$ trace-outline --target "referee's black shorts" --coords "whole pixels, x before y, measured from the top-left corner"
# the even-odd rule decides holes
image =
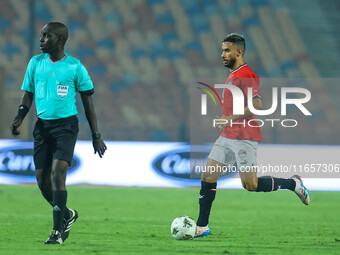
[[[38,119],[35,125],[33,133],[34,141],[34,161],[36,169],[42,169],[51,166],[53,160],[56,159],[67,161],[70,165],[72,161],[75,144],[77,139],[77,135],[79,130],[77,117],[75,115],[66,118],[54,120],[43,120],[39,118]]]

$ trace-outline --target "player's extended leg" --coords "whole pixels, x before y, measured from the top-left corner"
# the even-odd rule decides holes
[[[201,180],[201,188],[199,198],[200,211],[199,212],[199,217],[197,221],[197,226],[196,237],[206,236],[210,234],[210,231],[208,226],[209,218],[210,213],[212,204],[215,198],[216,192],[217,181],[221,174],[225,165],[221,163],[214,160],[208,158],[208,160],[205,171],[202,173]]]
[[[258,181],[256,168],[252,168],[245,170],[246,171],[239,170],[239,174],[241,178],[242,184],[243,187],[249,191],[259,191],[257,190],[258,186]]]
[[[257,153],[256,153],[258,144],[257,142],[249,140],[236,141],[229,142],[231,146],[234,151],[237,164],[239,168],[239,172],[242,182],[243,187],[249,191],[264,192],[268,192],[275,191],[279,189],[285,189],[293,191],[298,195],[304,204],[308,205],[310,201],[309,194],[300,177],[298,176],[294,176],[288,179],[284,178],[277,178],[269,176],[265,176],[257,178]]]
[[[240,175],[243,187],[249,191],[264,192],[270,192],[275,191],[279,189],[285,189],[293,191],[298,195],[303,203],[307,205],[310,203],[310,198],[309,193],[307,189],[303,184],[302,179],[298,176],[294,176],[288,179],[284,178],[277,178],[269,176],[265,176],[257,178],[256,173],[256,169],[255,167],[250,170],[245,171],[239,170]]]

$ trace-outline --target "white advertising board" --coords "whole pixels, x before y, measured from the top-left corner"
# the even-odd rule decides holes
[[[200,157],[205,160],[212,145],[196,146],[194,150],[187,143],[149,142],[106,142],[108,149],[103,158],[93,154],[92,141],[78,141],[75,150],[74,159],[68,172],[67,185],[84,184],[124,186],[155,187],[177,187],[200,186],[200,180],[190,178],[190,157]],[[316,146],[272,145],[260,144],[258,151],[258,164],[263,167],[261,175],[270,175],[284,177],[290,177],[292,173],[301,175],[304,179],[306,186],[311,190],[340,190],[340,174],[335,164],[339,164],[340,146]],[[33,143],[17,140],[0,140],[0,184],[12,184],[35,183],[33,156]],[[240,180],[236,172],[218,180],[218,188],[242,188]],[[325,169],[333,172],[328,175],[324,172],[322,164],[326,164]],[[291,171],[283,171],[288,169]]]

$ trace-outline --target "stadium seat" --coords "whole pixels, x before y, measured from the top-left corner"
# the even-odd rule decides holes
[[[336,1],[310,1],[307,9],[301,1],[289,0],[241,0],[138,0],[122,1],[68,0],[52,1],[48,0],[34,1],[35,28],[30,28],[30,1],[0,1],[0,30],[3,36],[0,37],[0,67],[5,70],[5,87],[14,95],[22,82],[26,66],[32,54],[40,54],[38,41],[41,27],[51,20],[59,20],[67,25],[70,31],[69,39],[66,45],[66,52],[81,60],[87,68],[96,87],[96,93],[94,97],[98,102],[99,118],[106,119],[101,124],[103,136],[124,140],[128,139],[177,141],[185,136],[187,116],[182,111],[186,108],[188,89],[193,80],[203,77],[212,77],[224,83],[229,71],[223,67],[220,60],[221,42],[228,33],[236,32],[245,36],[247,43],[245,61],[262,78],[302,78],[335,77],[339,74],[340,36],[335,32],[340,19],[334,10],[339,10]],[[313,113],[313,118],[300,122],[306,132],[301,132],[287,140],[285,131],[275,133],[265,128],[266,142],[304,142],[315,133],[322,142],[326,141],[333,142],[330,134],[324,134],[315,122],[322,118],[329,123],[336,118],[340,105],[337,99],[337,88],[311,82],[306,85],[314,95],[309,107]],[[82,116],[80,122],[81,128],[80,139],[88,139],[88,130],[86,121]],[[315,39],[315,28],[323,33],[322,38]],[[134,134],[131,125],[141,125],[140,130]],[[131,124],[120,127],[115,120]],[[320,43],[325,46],[315,50],[315,43]],[[335,132],[335,125],[329,129]],[[119,108],[127,103],[123,110]],[[32,35],[35,41],[30,42]]]

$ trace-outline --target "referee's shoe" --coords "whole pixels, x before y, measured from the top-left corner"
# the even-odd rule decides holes
[[[61,235],[61,233],[60,232],[56,230],[52,230],[51,233],[50,237],[45,241],[45,244],[62,244],[63,242]]]
[[[70,231],[71,227],[76,220],[77,220],[78,216],[77,210],[69,209],[71,216],[68,220],[64,219],[64,225],[63,230],[61,234],[61,237],[63,242],[68,238]]]

